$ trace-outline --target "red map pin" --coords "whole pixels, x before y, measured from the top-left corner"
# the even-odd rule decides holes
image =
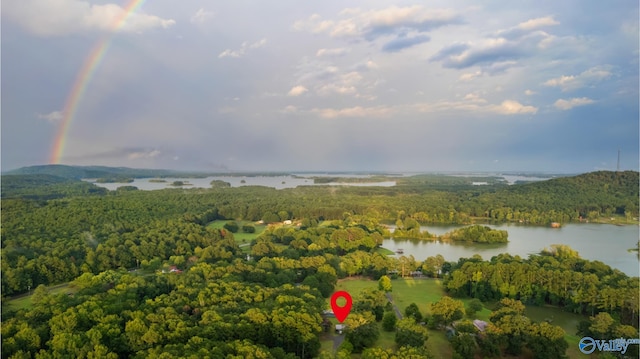
[[[349,314],[352,306],[352,299],[350,295],[345,291],[338,291],[332,295],[331,300],[331,307],[335,315],[337,320],[341,323],[344,321]],[[346,302],[345,306],[341,307],[337,305],[337,299],[341,297],[345,298]]]

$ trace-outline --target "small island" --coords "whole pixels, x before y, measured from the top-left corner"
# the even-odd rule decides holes
[[[117,187],[116,192],[122,192],[135,191],[139,190],[136,186],[132,186],[128,185],[129,186],[123,186]]]
[[[210,183],[211,187],[214,188],[230,188],[231,186],[232,185],[228,182],[227,182],[220,180],[212,180]]]
[[[315,184],[320,184],[343,183],[372,183],[388,181],[393,180],[386,176],[380,176],[358,177],[352,177],[326,176],[321,177],[311,177]]]
[[[482,243],[508,243],[508,232],[505,230],[501,230],[493,229],[487,226],[477,225],[472,225],[458,229],[457,229],[447,233],[439,238],[443,241],[465,242]]]
[[[191,184],[186,181],[174,181],[169,185],[177,187],[185,186],[189,186],[193,185]]]
[[[96,179],[95,183],[130,183],[134,182],[134,178],[116,177],[106,177],[104,178],[100,178]]]

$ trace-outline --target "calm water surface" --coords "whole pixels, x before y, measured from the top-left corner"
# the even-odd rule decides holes
[[[382,246],[391,250],[404,249],[404,255],[413,255],[415,259],[420,261],[440,253],[448,261],[456,261],[460,258],[480,254],[485,261],[500,253],[508,253],[525,257],[531,254],[539,253],[543,249],[554,244],[565,244],[577,251],[582,258],[601,261],[632,276],[640,276],[640,270],[637,252],[628,252],[627,250],[635,247],[640,235],[640,230],[638,226],[619,226],[603,224],[568,224],[559,229],[543,227],[522,226],[510,224],[490,225],[490,227],[509,231],[509,243],[503,244],[453,244],[437,242],[385,239]],[[441,235],[461,226],[429,226],[421,228],[434,234]]]
[[[298,178],[291,176],[216,176],[204,178],[162,178],[167,182],[150,182],[148,178],[136,178],[132,183],[96,183],[94,179],[89,179],[85,180],[93,183],[98,186],[106,188],[110,190],[114,190],[122,186],[134,186],[141,190],[156,190],[168,188],[180,188],[171,185],[174,181],[182,181],[191,185],[182,186],[182,188],[211,188],[210,182],[213,180],[219,180],[230,183],[231,187],[250,186],[262,186],[271,187],[276,189],[293,188],[300,186],[307,186],[314,185],[313,179],[307,178]],[[317,184],[320,185],[339,185],[362,186],[380,186],[389,187],[397,185],[395,181],[382,181],[384,182],[360,183],[335,183]]]

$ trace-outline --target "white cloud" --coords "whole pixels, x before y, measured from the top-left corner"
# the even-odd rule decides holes
[[[360,9],[345,9],[338,14],[341,18],[334,20],[325,20],[317,13],[304,20],[296,21],[291,27],[297,31],[305,31],[317,34],[324,33],[332,37],[339,37],[362,38],[368,41],[373,41],[382,37],[393,37],[383,48],[384,51],[393,52],[429,41],[430,39],[425,33],[440,27],[461,22],[458,13],[449,9],[428,9],[420,5],[401,7],[393,6],[382,9],[364,11]],[[406,38],[407,33],[411,33],[412,37]]]
[[[482,103],[486,103],[487,101],[479,96],[478,94],[474,93],[470,93],[466,95],[465,95],[464,99],[471,102]]]
[[[510,100],[505,100],[500,105],[491,107],[492,110],[497,113],[506,115],[511,114],[525,114],[529,113],[534,114],[537,112],[537,108],[532,106],[527,106],[523,105],[516,101]]]
[[[321,33],[326,31],[334,25],[334,21],[320,21],[321,16],[317,14],[313,14],[306,20],[299,20],[295,22],[292,26],[293,29],[297,31],[307,31],[313,33]]]
[[[379,66],[374,62],[370,60],[368,60],[365,65],[367,69],[373,70],[371,69],[377,69]]]
[[[431,103],[419,103],[410,107],[417,112],[457,112],[494,113],[504,115],[529,114],[534,114],[538,111],[537,107],[524,105],[514,100],[505,100],[500,105],[490,104],[487,101],[476,94],[472,93],[466,95],[463,101],[442,101]]]
[[[140,32],[155,28],[167,28],[177,23],[172,19],[164,19],[157,16],[137,12],[127,15],[126,10],[118,4],[92,4],[88,2],[79,0],[19,0],[2,2],[3,17],[5,15],[28,31],[39,36],[57,36],[90,31],[107,31]]]
[[[564,91],[569,91],[593,85],[601,81],[606,79],[612,75],[610,66],[606,65],[607,66],[599,66],[593,67],[577,75],[563,75],[559,77],[550,79],[543,83],[543,85],[551,87],[560,87]]]
[[[203,24],[207,22],[215,16],[215,13],[210,11],[206,11],[204,8],[200,8],[190,19],[191,23],[200,25]]]
[[[516,64],[515,60],[525,56],[530,53],[540,40],[536,38],[529,38],[515,41],[500,37],[498,38],[489,38],[474,42],[453,44],[440,50],[436,55],[431,58],[432,61],[442,61],[443,67],[463,69],[476,65],[482,66],[487,72],[503,72],[510,67]]]
[[[575,76],[564,76],[564,75],[557,78],[551,79],[545,82],[544,85],[546,86],[555,87],[559,87],[568,88],[570,83],[571,85],[575,80]]]
[[[444,47],[431,57],[431,61],[440,61],[443,67],[461,69],[479,65],[482,70],[479,75],[471,73],[463,75],[460,80],[467,81],[485,73],[492,75],[498,73],[502,73],[519,64],[519,60],[538,55],[541,51],[549,48],[555,36],[540,30],[536,30],[537,27],[551,25],[556,21],[551,18],[541,18],[530,20],[505,30],[500,30],[489,36],[478,40],[463,42],[456,42]]]
[[[43,119],[51,123],[56,123],[61,121],[64,117],[64,116],[63,112],[59,111],[54,111],[47,114],[38,114],[38,119]]]
[[[477,72],[469,73],[465,73],[461,75],[460,74],[459,80],[462,81],[470,81],[477,77],[481,76],[484,73],[481,71],[475,71]]]
[[[359,95],[357,86],[362,82],[363,76],[359,72],[355,71],[351,71],[340,75],[330,81],[326,81],[323,85],[319,86],[316,92],[321,95],[328,95],[333,93],[341,95]]]
[[[537,32],[546,34],[545,32],[537,29],[561,24],[551,16],[546,16],[548,17],[535,18],[522,22],[515,26],[510,28],[497,31],[495,37],[502,37],[510,39],[515,39],[520,38],[529,34]],[[542,40],[547,42],[548,40]]]
[[[557,25],[561,24],[551,16],[536,18],[528,20],[517,25],[517,29],[518,28],[525,30],[531,30],[539,28],[549,26]]]
[[[303,94],[309,90],[306,87],[299,85],[294,87],[288,92],[288,96],[299,96]]]
[[[162,153],[158,150],[155,149],[151,150],[145,150],[132,152],[127,155],[128,160],[132,160],[144,158],[152,158],[156,157]]]
[[[249,45],[249,48],[253,49],[258,48],[265,46],[267,42],[266,38],[264,38],[254,43]]]
[[[385,9],[362,12],[358,14],[354,11],[354,17],[342,21],[340,26],[337,26],[333,31],[333,36],[350,35],[351,31],[346,31],[343,29],[353,29],[357,32],[369,36],[376,36],[383,33],[388,33],[398,28],[407,28],[419,31],[425,31],[440,27],[450,23],[454,23],[458,21],[458,15],[455,11],[448,9],[427,9],[420,5],[413,5],[415,6],[403,7],[392,6]]]
[[[317,51],[316,56],[319,57],[323,57],[341,56],[346,55],[349,51],[348,49],[344,48],[329,48],[331,49],[322,48]]]
[[[382,106],[374,107],[366,107],[356,106],[354,107],[338,109],[327,108],[321,109],[313,109],[312,112],[323,118],[330,119],[345,117],[385,117],[391,114],[392,110],[391,108]]]
[[[288,105],[280,111],[283,113],[288,113],[286,114],[292,113],[296,113],[298,110],[299,109],[295,106],[291,105]]]
[[[554,104],[555,107],[561,110],[569,110],[575,107],[580,106],[591,104],[595,102],[594,100],[584,97],[580,98],[572,98],[568,100],[562,99],[558,99]]]
[[[252,49],[256,49],[264,46],[268,41],[264,38],[256,42],[250,44],[247,42],[242,43],[240,49],[236,50],[227,49],[222,52],[218,55],[219,58],[230,57],[236,58],[244,56],[248,51]]]
[[[527,89],[524,91],[525,95],[530,96],[536,94],[536,92],[529,89]]]

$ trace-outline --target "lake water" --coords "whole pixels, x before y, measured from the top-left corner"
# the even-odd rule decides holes
[[[106,188],[110,190],[114,190],[122,186],[134,186],[141,190],[156,190],[170,188],[211,188],[210,182],[213,180],[219,180],[230,183],[231,187],[250,186],[262,186],[271,187],[277,189],[294,188],[300,186],[308,186],[315,185],[313,179],[309,178],[300,178],[287,175],[289,176],[215,176],[203,178],[163,178],[164,182],[150,182],[150,178],[136,178],[132,183],[96,183],[94,179],[84,179],[98,186]],[[397,185],[395,181],[384,181],[382,182],[360,183],[336,183],[316,184],[319,185],[334,185],[357,186],[380,186],[389,187]],[[171,185],[174,181],[181,181],[190,185],[180,187],[176,187]]]
[[[500,253],[507,253],[525,258],[530,254],[535,254],[554,244],[565,244],[577,251],[582,258],[590,260],[598,260],[631,276],[639,276],[640,272],[637,252],[627,252],[631,248],[635,248],[640,234],[639,226],[619,226],[603,224],[568,224],[558,229],[507,224],[501,225],[489,225],[489,227],[509,231],[509,243],[503,244],[452,244],[433,241],[424,241],[385,239],[382,246],[391,250],[404,249],[404,256],[413,255],[418,262],[440,253],[447,261],[456,261],[460,258],[480,254],[485,261]],[[434,234],[441,235],[461,226],[429,226],[421,228]]]

